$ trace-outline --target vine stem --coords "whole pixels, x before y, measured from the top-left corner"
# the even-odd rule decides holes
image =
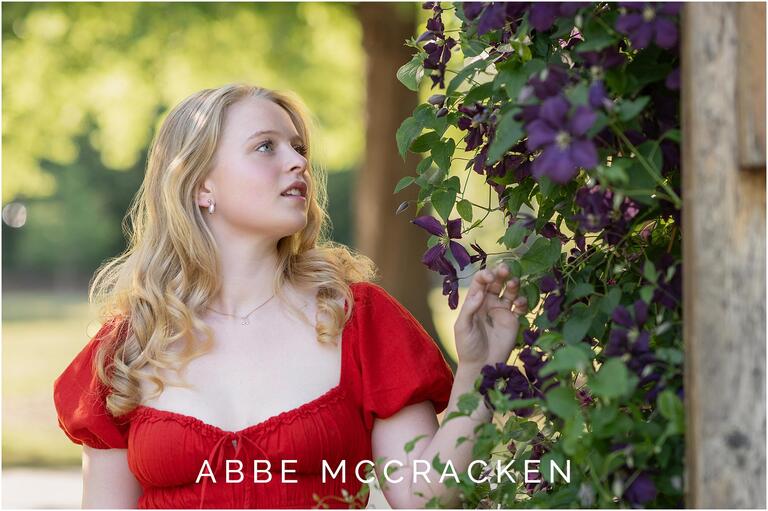
[[[617,126],[613,123],[609,123],[614,132],[630,149],[636,156],[641,164],[649,174],[667,193],[672,200],[676,208],[681,208],[682,202],[679,196],[675,192],[664,180],[661,176],[656,173],[652,166]]]

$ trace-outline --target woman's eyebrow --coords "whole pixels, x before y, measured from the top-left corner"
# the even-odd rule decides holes
[[[247,142],[259,136],[266,134],[281,135],[281,133],[275,130],[260,130],[251,134],[246,140]],[[297,134],[293,136],[291,142],[298,142],[303,143],[303,140],[300,135]]]

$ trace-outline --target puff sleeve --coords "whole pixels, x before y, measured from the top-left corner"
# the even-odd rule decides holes
[[[99,344],[117,323],[115,319],[104,324],[96,334],[56,379],[53,385],[53,395],[59,426],[73,443],[100,449],[116,448],[123,449],[127,448],[128,422],[112,416],[105,407],[109,389],[99,379],[94,367],[95,355]]]
[[[366,298],[358,311],[360,332],[358,336],[362,386],[364,420],[367,428],[372,430],[374,418],[387,418],[406,406],[428,400],[432,402],[438,414],[447,407],[453,384],[453,374],[436,343],[409,311],[385,290],[376,284],[366,283]]]

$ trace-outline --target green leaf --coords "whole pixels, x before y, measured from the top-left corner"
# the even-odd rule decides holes
[[[591,325],[594,317],[594,312],[588,307],[580,303],[573,307],[571,317],[568,319],[563,328],[563,336],[567,344],[578,343],[585,336]]]
[[[403,122],[398,129],[396,133],[396,139],[399,153],[404,161],[406,152],[413,141],[421,132],[423,128],[423,124],[413,117],[408,117]]]
[[[561,252],[561,245],[560,240],[556,238],[548,239],[540,236],[521,259],[524,274],[529,275],[546,271],[550,269],[560,258]]]
[[[501,65],[497,66],[498,74],[494,81],[497,86],[503,85],[508,98],[512,101],[516,101],[523,87],[526,83],[528,79],[528,75],[523,66],[518,66],[516,61],[511,59]]]
[[[584,421],[581,413],[573,415],[566,419],[565,424],[561,432],[561,441],[564,452],[570,456],[574,456],[579,451],[588,447],[586,442],[582,440],[584,433]],[[588,436],[585,440],[591,440]]]
[[[449,138],[445,141],[441,141],[433,146],[431,153],[435,163],[440,168],[449,172],[450,168],[451,158],[453,155],[455,148],[455,144],[454,140]]]
[[[506,248],[510,250],[519,246],[522,241],[524,237],[529,231],[522,224],[522,222],[518,222],[507,228],[503,237],[503,242]]]
[[[621,299],[622,293],[620,288],[614,287],[600,300],[599,310],[604,313],[610,315],[619,303]]]
[[[647,258],[644,263],[643,274],[646,279],[650,282],[655,283],[657,282],[657,274],[654,263]]]
[[[427,169],[430,167],[433,161],[431,156],[421,160],[417,166],[416,171],[417,174],[420,175]]]
[[[463,219],[468,222],[472,222],[473,213],[473,209],[472,205],[470,201],[466,199],[463,199],[457,203],[456,207],[457,211],[461,217]]]
[[[546,397],[546,405],[549,410],[556,415],[566,420],[579,412],[579,405],[576,400],[573,390],[565,385],[562,384],[547,392]]]
[[[655,290],[655,288],[651,286],[643,286],[640,291],[640,295],[642,300],[648,304],[650,304],[651,301]]]
[[[451,96],[465,80],[479,70],[483,70],[487,67],[489,63],[488,61],[491,57],[484,59],[479,59],[473,62],[458,72],[456,76],[450,81],[446,91],[446,96]]]
[[[479,395],[475,392],[470,392],[461,395],[457,404],[459,411],[464,414],[468,415],[472,413],[477,407],[479,403]]]
[[[685,415],[683,403],[677,395],[672,391],[667,389],[661,392],[657,398],[657,405],[659,410],[663,417],[667,418],[671,422],[672,428],[671,433],[683,434],[685,430]]]
[[[409,62],[399,68],[396,74],[398,80],[409,89],[413,91],[418,91],[419,84],[424,74],[423,62],[425,57],[423,53],[421,52],[415,54]]]
[[[480,85],[474,87],[468,91],[463,101],[464,104],[471,104],[475,102],[481,101],[488,98],[493,94],[494,82],[487,82]]]
[[[574,371],[583,372],[589,365],[590,361],[590,357],[585,351],[586,347],[583,349],[579,346],[566,345],[555,352],[552,360],[548,362],[538,373],[542,376],[546,376],[553,373]]]
[[[404,447],[405,452],[407,453],[411,452],[414,448],[416,443],[417,442],[422,438],[426,437],[428,435],[423,434],[419,435],[410,441],[405,444]]]
[[[576,46],[576,52],[598,51],[612,44],[615,40],[598,21],[593,18],[587,23],[586,23],[582,31],[582,34],[584,41]]]
[[[549,331],[551,332],[546,332],[540,335],[535,344],[540,347],[545,351],[550,351],[554,345],[559,344],[562,340],[562,336],[559,332],[555,331]]]
[[[409,147],[410,151],[417,153],[421,153],[429,151],[436,144],[440,142],[440,136],[434,131],[431,131],[424,133],[413,140]]]
[[[413,176],[406,176],[401,179],[400,179],[395,188],[394,194],[398,193],[405,188],[411,184],[416,180]]]
[[[650,100],[650,96],[641,96],[634,100],[624,100],[619,104],[617,109],[621,120],[625,122],[629,121],[638,115],[643,110]]]
[[[459,189],[460,191],[461,184],[460,180],[458,176],[452,176],[447,179],[442,183],[441,187],[445,189],[455,191],[458,195]]]
[[[567,302],[571,302],[580,298],[594,294],[594,288],[591,283],[584,282],[580,282],[568,290],[567,295]]]
[[[430,199],[433,206],[437,212],[446,223],[454,205],[456,196],[456,192],[452,190],[448,190],[438,189],[433,192]]]
[[[595,375],[589,378],[589,387],[595,395],[603,397],[608,399],[620,397],[632,390],[631,384],[628,371],[624,363],[618,358],[613,357],[606,360]]]
[[[528,305],[528,309],[531,310],[538,304],[540,294],[538,286],[535,284],[531,283],[526,285],[522,289],[522,294],[526,297]]]
[[[527,442],[533,439],[539,431],[538,423],[526,420],[517,421],[510,418],[505,425],[505,431],[511,439],[520,442]]]
[[[681,144],[681,131],[678,129],[672,129],[667,131],[663,134],[659,140],[668,139]]]
[[[522,123],[513,118],[521,110],[518,108],[513,108],[502,115],[497,127],[496,134],[488,150],[488,155],[487,164],[492,164],[500,160],[502,155],[522,138],[523,134]]]

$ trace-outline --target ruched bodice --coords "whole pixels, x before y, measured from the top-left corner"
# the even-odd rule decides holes
[[[111,327],[107,323],[54,382],[54,397],[60,426],[73,442],[97,448],[127,448],[129,468],[143,487],[138,508],[350,508],[343,495],[357,495],[363,484],[354,471],[361,460],[372,460],[371,433],[376,418],[387,418],[409,404],[431,399],[438,413],[446,407],[454,378],[436,344],[404,307],[377,285],[369,283],[351,284],[356,303],[341,336],[341,373],[338,385],[311,401],[238,431],[227,431],[189,415],[142,405],[116,419],[107,412],[104,402],[107,390],[94,374],[91,365],[96,344]],[[362,464],[357,474],[364,479],[367,464]],[[227,462],[231,468],[231,482],[226,481]],[[356,505],[366,507],[367,493]],[[258,460],[256,477],[259,482],[254,482],[254,460]]]

